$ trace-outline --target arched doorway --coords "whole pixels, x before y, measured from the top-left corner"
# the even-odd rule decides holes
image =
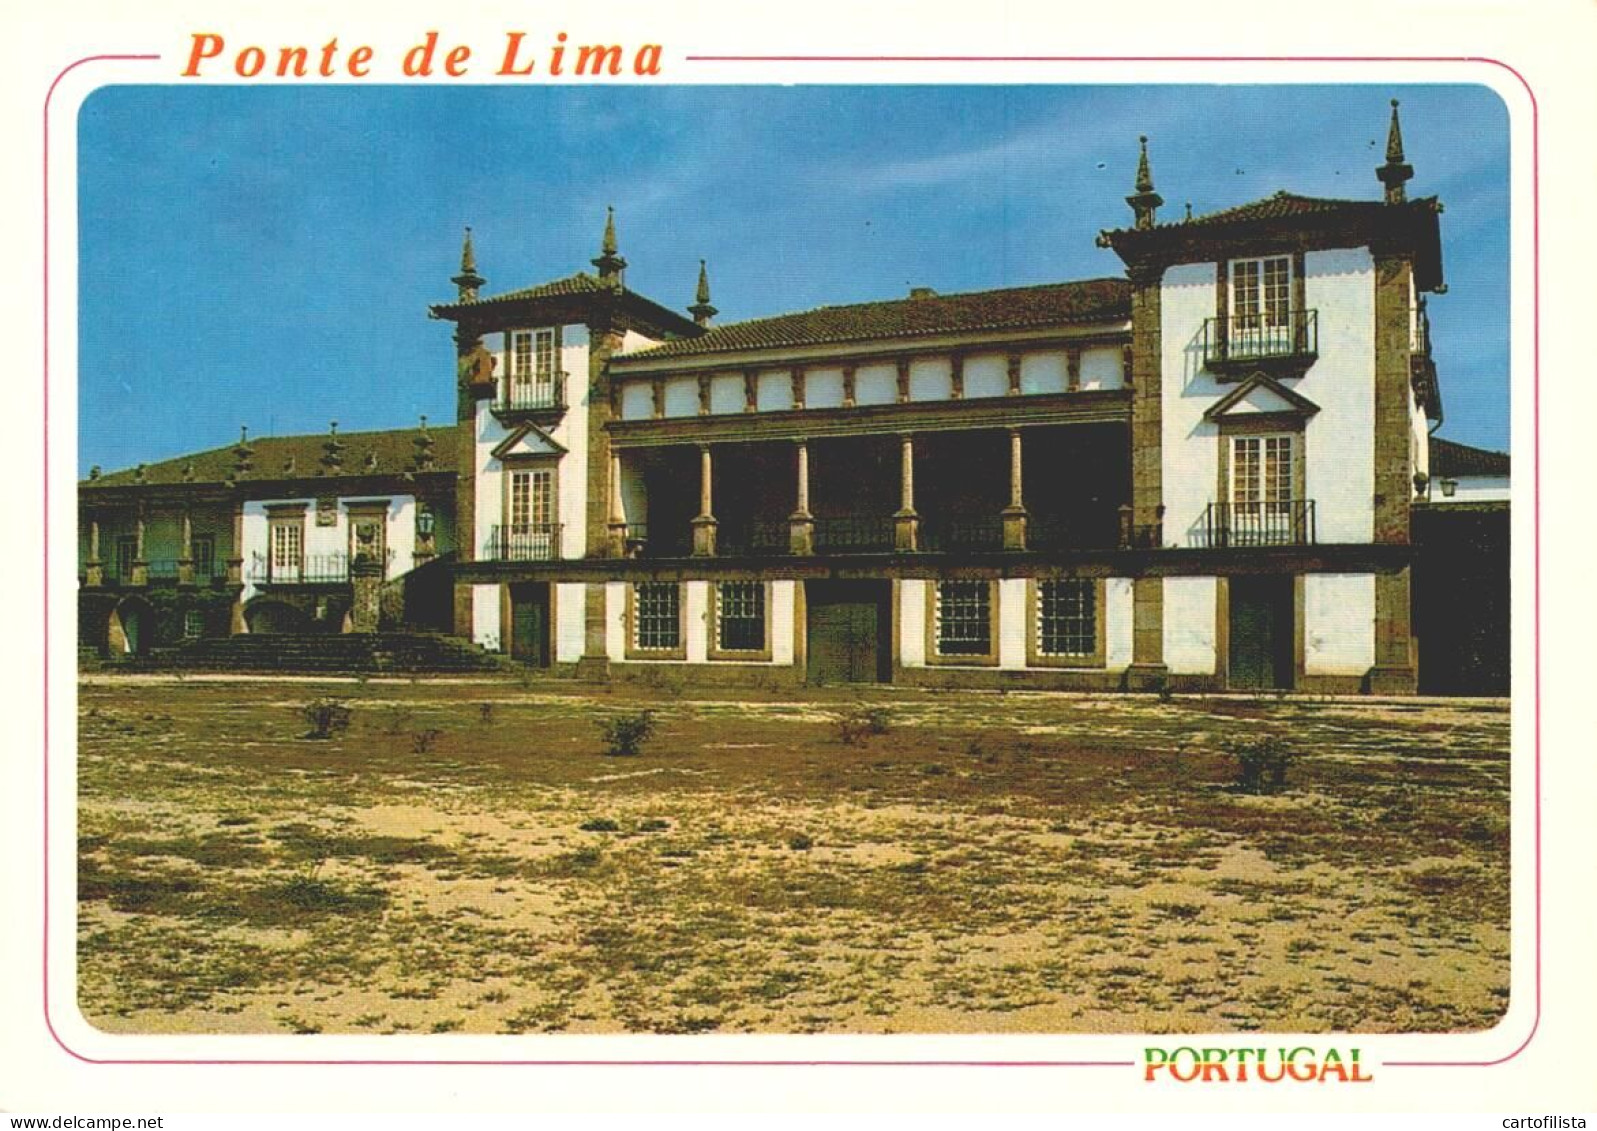
[[[110,614],[107,638],[109,652],[113,657],[144,655],[148,650],[154,630],[154,611],[147,601],[136,597],[127,597],[118,602]]]
[[[253,634],[294,634],[305,633],[311,631],[309,619],[303,610],[279,601],[261,601],[246,608],[244,616],[248,631]]]

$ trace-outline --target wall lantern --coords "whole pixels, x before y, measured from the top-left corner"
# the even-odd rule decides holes
[[[435,530],[435,516],[429,507],[423,507],[418,510],[416,521],[416,528],[419,535],[425,538],[431,538]]]
[[[1440,481],[1443,495],[1450,498],[1454,496],[1457,485],[1457,481],[1453,479],[1444,478]]]

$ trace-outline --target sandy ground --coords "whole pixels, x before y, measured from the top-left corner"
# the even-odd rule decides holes
[[[102,1029],[144,1032],[930,1032],[1455,1031],[1490,1027],[1508,1006],[1508,710],[1500,703],[1117,697],[879,691],[868,696],[681,698],[500,681],[319,683],[93,678],[80,687],[80,1007]],[[1284,791],[1260,797],[1237,790],[1237,738],[1273,732],[1299,752]],[[659,727],[637,758],[605,758],[595,718],[651,708]],[[307,739],[306,703],[330,695],[352,708],[350,727],[327,740]],[[886,711],[887,733],[843,741],[836,717],[870,707]]]

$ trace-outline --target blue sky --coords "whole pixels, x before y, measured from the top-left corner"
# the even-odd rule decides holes
[[[1278,191],[1376,200],[1390,97],[1400,97],[1412,195],[1440,195],[1448,293],[1429,304],[1448,420],[1441,435],[1506,451],[1508,444],[1508,121],[1500,99],[1479,86],[444,87],[438,86],[112,86],[93,93],[80,112],[80,467],[119,468],[233,442],[242,422],[256,435],[410,426],[419,414],[452,421],[454,364],[448,324],[428,320],[427,304],[453,298],[462,226],[472,224],[489,294],[573,273],[597,254],[606,204],[614,204],[630,287],[676,309],[691,303],[700,257],[707,259],[720,322],[841,303],[903,296],[912,285],[950,292],[1121,274],[1118,258],[1093,244],[1099,229],[1127,225],[1138,134],[1147,134],[1164,220],[1224,208]]]

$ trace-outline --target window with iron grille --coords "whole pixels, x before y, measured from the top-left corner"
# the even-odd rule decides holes
[[[763,651],[766,643],[765,605],[765,585],[761,582],[726,582],[719,585],[717,612],[717,649],[723,651]]]
[[[634,594],[634,647],[640,650],[675,650],[681,647],[680,590],[676,583],[646,582],[636,584]]]
[[[1037,586],[1038,602],[1037,649],[1043,656],[1093,656],[1097,650],[1097,586],[1093,580],[1061,579],[1038,582]]]
[[[949,581],[937,583],[936,622],[936,642],[938,655],[964,655],[985,656],[991,652],[992,640],[991,611],[991,589],[986,581]]]
[[[205,619],[203,611],[191,608],[186,610],[183,615],[182,630],[185,639],[196,639],[204,635]]]

